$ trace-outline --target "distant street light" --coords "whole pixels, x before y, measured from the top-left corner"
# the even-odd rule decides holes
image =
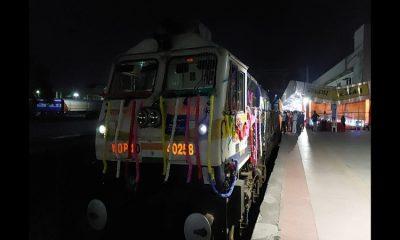
[[[73,92],[73,97],[78,98],[79,97],[79,93],[75,92],[74,94]]]
[[[40,90],[36,90],[36,93],[39,98],[40,95]]]

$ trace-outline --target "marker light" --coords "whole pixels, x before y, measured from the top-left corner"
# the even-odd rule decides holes
[[[198,130],[200,135],[205,135],[207,132],[207,126],[206,125],[202,123],[201,125],[200,123]]]
[[[106,127],[104,125],[100,125],[99,128],[99,133],[104,135],[106,131]]]

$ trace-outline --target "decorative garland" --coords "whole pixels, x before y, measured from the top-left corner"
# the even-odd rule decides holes
[[[191,179],[192,169],[192,163],[191,158],[189,154],[189,138],[190,133],[189,129],[190,111],[190,97],[187,98],[185,109],[186,107],[186,112],[185,131],[185,135],[184,139],[186,148],[185,155],[185,159],[188,164],[187,183],[190,183]]]
[[[215,181],[215,178],[213,170],[211,164],[211,145],[211,139],[212,127],[214,111],[214,95],[211,95],[210,98],[210,112],[209,121],[208,132],[208,136],[207,155],[207,162],[208,172],[211,177],[211,180]]]
[[[179,102],[179,98],[176,98],[175,109],[174,113],[173,124],[170,138],[169,142],[169,146],[171,146],[173,141],[176,128],[177,119],[178,113]],[[168,181],[170,169],[170,164],[172,155],[172,151],[169,151],[167,166],[166,171],[164,182]]]
[[[120,103],[119,113],[118,118],[117,126],[116,128],[114,141],[115,145],[117,145],[118,137],[119,137],[120,127],[123,115],[123,108],[125,100],[122,100]],[[120,172],[120,168],[121,162],[120,155],[119,155],[116,150],[115,154],[117,161],[117,165],[116,178],[119,178]]]
[[[201,180],[202,176],[202,168],[200,156],[199,139],[199,135],[198,131],[199,125],[199,113],[200,99],[200,95],[196,96],[196,102],[195,121],[195,153],[198,171],[198,180]]]
[[[229,185],[228,191],[224,193],[221,193],[216,187],[216,183],[214,178],[213,180],[211,176],[210,178],[210,184],[214,193],[215,193],[219,196],[223,198],[228,198],[230,197],[232,193],[237,180],[237,175],[236,177],[238,170],[238,165],[239,165],[237,160],[236,159],[232,159],[232,163],[233,161],[235,165],[235,171],[233,174],[234,177],[232,179]]]
[[[163,148],[162,152],[163,156],[163,175],[166,175],[167,161],[166,149],[165,138],[166,121],[166,117],[164,105],[164,100],[162,96],[160,96],[160,108],[162,120],[161,133],[162,139],[161,137],[162,142],[162,146]]]
[[[134,131],[133,145],[134,147],[133,158],[135,158],[135,162],[136,174],[135,182],[138,183],[140,179],[140,156],[138,156],[138,152],[136,148],[137,148],[137,137],[138,133],[137,126],[137,122],[135,121],[134,127],[133,131]],[[144,108],[143,107],[143,101],[141,101],[140,104],[140,109]]]

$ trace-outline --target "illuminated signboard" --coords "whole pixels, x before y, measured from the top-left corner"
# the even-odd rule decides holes
[[[115,153],[120,153],[118,154],[126,153],[128,150],[128,143],[121,143],[115,144],[117,143],[112,143],[111,146],[112,152]],[[137,146],[137,153],[141,152],[140,151],[140,147],[138,143]],[[132,143],[131,145],[131,153],[135,152],[134,151],[134,148]]]
[[[354,98],[364,96],[368,96],[369,94],[369,88],[368,83],[365,83],[361,84],[350,86],[339,88],[328,88],[313,86],[309,86],[306,90],[306,95],[307,95],[314,98],[324,99],[332,101],[340,101]]]

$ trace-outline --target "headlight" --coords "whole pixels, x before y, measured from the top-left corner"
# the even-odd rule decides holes
[[[99,133],[103,135],[106,133],[106,127],[104,125],[100,125],[98,128]]]
[[[148,119],[149,121],[148,115],[145,109],[143,109],[139,111],[137,115],[137,122],[139,125],[139,127],[144,128],[148,123]]]
[[[149,112],[148,116],[148,120],[150,127],[151,127],[155,128],[160,126],[161,122],[161,115],[159,111],[155,109],[150,109]]]
[[[201,123],[198,128],[199,134],[201,135],[205,135],[207,132],[207,126],[205,124]]]

